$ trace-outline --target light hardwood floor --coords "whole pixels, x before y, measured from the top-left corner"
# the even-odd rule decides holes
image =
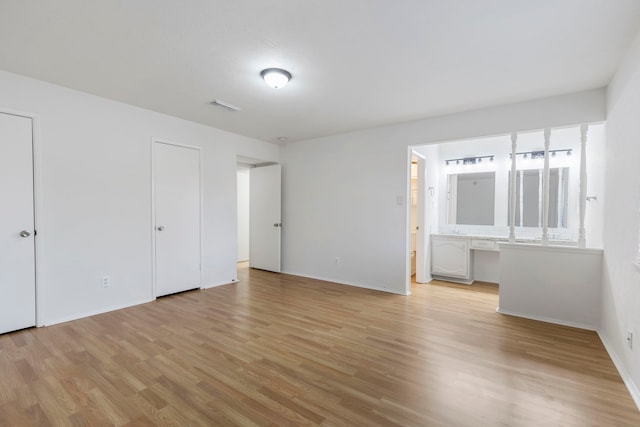
[[[169,296],[147,304],[58,325],[0,335],[0,426],[88,425],[191,426],[241,425],[414,426],[640,426],[640,415],[596,333],[496,314],[497,290],[494,285],[457,286],[440,282],[414,286],[411,297],[394,295],[308,279],[241,268],[239,284]]]

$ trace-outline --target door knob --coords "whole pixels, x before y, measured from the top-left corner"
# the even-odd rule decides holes
[[[274,223],[273,226],[276,227],[282,227],[282,223]]]
[[[161,225],[162,226],[158,226],[157,229],[158,231],[162,231],[166,228],[165,227]]]
[[[19,233],[19,234],[21,237],[26,238],[30,236],[32,234],[29,231],[25,230],[24,230]]]

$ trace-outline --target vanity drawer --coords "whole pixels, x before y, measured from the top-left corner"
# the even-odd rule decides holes
[[[498,250],[497,247],[496,242],[492,240],[474,239],[472,239],[471,242],[470,248],[472,249],[489,250],[494,251]]]

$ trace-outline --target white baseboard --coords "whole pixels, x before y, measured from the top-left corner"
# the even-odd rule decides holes
[[[501,314],[529,319],[539,321],[566,326],[582,329],[593,331],[597,331],[596,327],[592,325],[585,324],[567,321],[541,316],[519,313],[501,309],[499,306],[495,311]]]
[[[441,281],[445,281],[450,282],[461,284],[470,285],[472,284],[474,280],[473,279],[469,280],[464,279],[460,279],[452,277],[446,276],[433,275],[432,278],[433,279]]]
[[[101,314],[134,306],[151,302],[155,300],[155,298],[140,300],[119,305],[111,306],[92,311],[85,312],[68,316],[46,320],[38,326],[51,326],[53,325]],[[228,284],[238,283],[237,277],[233,282],[224,282],[209,284],[205,286],[201,287],[201,289],[207,289]]]
[[[640,411],[640,391],[624,367],[620,359],[609,342],[605,335],[598,330],[597,333],[604,346],[620,375],[631,396]]]
[[[66,316],[51,320],[52,319],[46,320],[43,324],[43,326],[50,326],[92,316],[101,314],[134,306],[151,302],[155,300],[154,298],[150,299],[146,299],[133,302],[129,302],[124,304],[112,306],[107,307],[92,311],[76,314],[70,316]]]
[[[236,278],[229,281],[217,282],[215,283],[204,285],[200,288],[203,289],[208,289],[220,286],[231,284],[235,284],[239,282],[240,281]]]
[[[92,311],[85,312],[68,316],[45,320],[40,326],[49,326],[88,317],[126,308],[154,301],[155,298],[140,300],[119,305],[111,306]],[[201,289],[207,289],[228,284],[239,283],[236,277],[235,281],[215,283],[201,287]]]
[[[307,278],[329,282],[344,285],[357,287],[367,289],[384,292],[390,293],[398,295],[410,295],[403,292],[397,292],[392,290],[379,287],[376,287],[359,283],[344,281],[339,281],[335,279],[293,272],[284,271],[281,273]]]

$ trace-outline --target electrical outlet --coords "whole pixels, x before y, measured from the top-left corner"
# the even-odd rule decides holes
[[[628,330],[627,333],[627,342],[629,349],[633,350],[633,332],[630,330]]]
[[[110,277],[107,275],[106,275],[102,277],[102,282],[101,280],[102,286],[104,288],[110,287]]]
[[[340,264],[340,259],[339,257],[335,257],[335,263],[336,265]]]

